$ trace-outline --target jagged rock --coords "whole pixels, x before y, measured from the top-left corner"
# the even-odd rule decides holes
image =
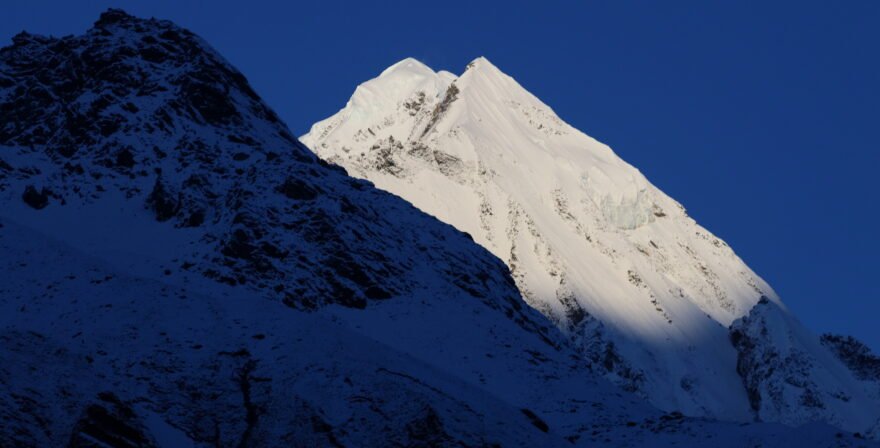
[[[433,129],[436,124],[443,116],[449,108],[452,103],[458,98],[459,89],[454,82],[450,83],[441,101],[434,109],[431,113],[430,119],[422,132],[422,138]]]
[[[549,426],[531,410],[523,408],[521,410],[524,415],[530,420],[533,425],[541,431],[545,433],[549,431]]]
[[[102,392],[98,397],[97,401],[87,406],[82,415],[74,426],[68,448],[88,448],[108,446],[117,447],[146,448],[152,448],[157,446],[152,438],[146,431],[131,407],[120,401],[114,394],[107,392]]]
[[[180,208],[180,197],[168,191],[161,178],[157,178],[152,190],[146,199],[146,204],[155,214],[157,220],[161,222],[166,221],[176,216]]]
[[[730,328],[730,339],[738,354],[737,368],[757,419],[781,422],[796,425],[822,419],[855,432],[865,432],[876,420],[876,408],[865,385],[860,384],[834,356],[820,343],[819,339],[798,325],[793,317],[777,302],[763,296],[748,315],[734,322]],[[857,417],[848,413],[854,408],[862,408],[866,411]]]
[[[31,185],[28,185],[25,189],[22,195],[22,200],[31,207],[38,210],[45,208],[48,204],[49,193],[44,187],[39,191]]]
[[[860,341],[850,336],[846,336],[830,334],[823,334],[821,337],[821,343],[832,351],[860,380],[880,382],[880,357],[872,353],[869,347]]]
[[[124,148],[116,154],[116,165],[125,168],[130,169],[135,166],[134,156],[130,149]]]
[[[282,185],[278,189],[278,191],[285,195],[288,199],[307,201],[315,199],[318,195],[318,190],[307,183],[301,180],[288,177]]]

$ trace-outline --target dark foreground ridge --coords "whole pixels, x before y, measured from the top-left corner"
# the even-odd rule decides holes
[[[445,225],[418,212],[408,204],[323,163],[293,137],[274,112],[258,97],[245,78],[197,36],[167,21],[135,18],[119,10],[108,10],[84,36],[53,38],[20,33],[0,54],[0,146],[9,147],[0,154],[0,189],[11,190],[32,209],[95,203],[117,193],[149,210],[156,220],[182,228],[196,228],[203,244],[178,262],[179,267],[195,270],[220,282],[248,287],[297,308],[313,309],[330,302],[363,309],[370,300],[388,299],[426,280],[414,274],[422,260],[436,267],[433,272],[473,296],[524,320],[521,303],[504,266]]]
[[[0,446],[141,446],[595,446],[691,445],[744,446],[756,440],[772,445],[856,446],[861,440],[819,424],[797,431],[777,425],[719,423],[662,413],[595,376],[589,367],[535,311],[524,305],[505,265],[460,232],[395,197],[322,162],[296,140],[239,73],[197,36],[166,21],[141,19],[110,9],[84,35],[58,38],[19,34],[0,56]]]

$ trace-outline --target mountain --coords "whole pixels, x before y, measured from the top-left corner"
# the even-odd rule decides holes
[[[476,445],[498,440],[514,445],[554,445],[569,430],[555,424],[550,434],[541,418],[572,399],[609,396],[572,373],[583,370],[539,315],[523,304],[503,264],[463,235],[403,201],[324,163],[295,139],[239,73],[197,36],[166,21],[138,19],[111,9],[84,35],[57,39],[20,33],[0,54],[0,191],[3,250],[0,365],[1,446],[90,446],[89,442],[125,439],[139,447],[164,433],[215,446],[277,446],[289,441],[321,445],[367,445],[371,437],[407,445],[439,438]],[[540,401],[535,382],[561,388],[577,379],[572,396]],[[611,407],[627,409],[626,399]]]
[[[326,161],[345,167],[353,176],[365,178],[468,234],[507,264],[525,301],[553,322],[598,371],[624,389],[642,395],[659,408],[697,416],[743,421],[760,420],[798,424],[822,420],[852,431],[867,431],[880,419],[880,404],[865,385],[787,311],[775,292],[724,243],[689,217],[684,208],[653,185],[636,169],[619,158],[610,148],[563,122],[550,108],[483,57],[470,62],[461,76],[434,70],[411,58],[399,62],[358,87],[342,111],[314,125],[301,140]],[[777,368],[793,365],[796,357],[804,371],[794,376],[783,374]],[[772,336],[764,319],[753,315],[765,308],[773,310]],[[752,345],[763,347],[766,353],[757,354]]]
[[[0,446],[26,447],[469,446],[748,446],[863,446],[866,440],[822,424],[795,430],[781,425],[724,423],[664,412],[605,381],[542,315],[525,305],[504,263],[460,232],[398,198],[321,161],[294,137],[239,73],[197,36],[166,21],[141,19],[110,9],[84,35],[58,38],[21,34],[0,51],[0,426]]]

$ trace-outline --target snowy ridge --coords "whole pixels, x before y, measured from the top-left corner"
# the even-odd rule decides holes
[[[59,39],[21,34],[0,55],[0,344],[0,446],[142,446],[146,447],[345,446],[707,446],[861,446],[864,440],[822,424],[795,431],[782,425],[722,423],[660,411],[603,380],[544,318],[524,304],[504,264],[463,234],[395,197],[320,161],[297,141],[250,87],[242,75],[193,34],[166,21],[139,19],[111,9],[86,34]]]
[[[641,393],[657,406],[694,415],[740,420],[763,419],[799,423],[822,418],[854,431],[865,431],[864,421],[878,418],[877,406],[864,400],[826,402],[827,410],[806,416],[789,416],[755,411],[737,366],[739,355],[731,344],[728,326],[749,312],[762,297],[785,309],[771,288],[739,259],[729,246],[688,217],[682,206],[652,185],[639,171],[622,160],[608,147],[566,124],[548,107],[484,58],[478,58],[458,77],[433,72],[418,61],[406,59],[358,87],[343,110],[314,126],[301,140],[323,158],[412,202],[416,206],[463,231],[507,263],[525,300],[556,324],[605,375],[626,389]],[[828,377],[822,388],[860,393],[849,378]],[[820,350],[822,362],[838,363],[814,343],[804,350]],[[382,92],[376,107],[361,106],[373,100],[365,92]],[[800,332],[800,325],[793,317],[783,323]],[[851,419],[836,416],[862,413],[866,418]]]
[[[0,420],[0,441],[5,446],[94,446],[95,440],[110,446],[180,447],[197,446],[458,446],[596,446],[704,446],[735,447],[761,445],[788,447],[867,446],[863,440],[822,425],[811,425],[795,431],[781,425],[721,423],[683,418],[680,414],[663,414],[619,393],[601,380],[590,380],[575,366],[565,366],[564,354],[541,351],[542,343],[532,344],[503,320],[494,319],[470,301],[471,308],[451,304],[445,314],[474,321],[460,327],[475,329],[447,346],[435,344],[449,335],[432,322],[439,305],[427,313],[398,300],[350,313],[339,307],[303,314],[274,301],[256,299],[246,291],[190,274],[173,285],[161,280],[135,277],[25,227],[0,219],[0,248],[3,252],[0,289]],[[402,324],[419,326],[419,332],[410,334],[408,353],[371,336],[381,329],[399,336]],[[420,343],[459,358],[445,370],[423,360],[430,352]],[[524,350],[498,351],[498,347],[515,344]],[[492,350],[490,359],[481,350]]]

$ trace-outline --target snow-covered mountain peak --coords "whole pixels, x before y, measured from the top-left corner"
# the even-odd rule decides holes
[[[779,305],[780,312],[787,313],[772,288],[746,266],[727,244],[689,218],[682,206],[650,183],[638,170],[618,157],[610,148],[565,123],[552,109],[484,58],[477,58],[454,80],[426,73],[418,88],[387,91],[387,100],[373,109],[348,105],[332,117],[315,124],[302,140],[321,157],[400,196],[463,231],[507,263],[525,300],[559,326],[611,379],[650,398],[656,405],[693,414],[747,420],[761,414],[752,407],[737,365],[739,355],[729,341],[728,325],[747,314],[761,298]],[[837,418],[854,409],[876,415],[853,402],[849,410],[814,414],[856,427],[864,421]],[[823,380],[827,389],[847,389],[830,375]],[[794,318],[783,320],[790,327],[801,325]],[[807,417],[800,415],[784,421],[795,422]],[[414,95],[419,95],[418,107],[412,107]],[[372,87],[381,77],[361,85]]]
[[[411,57],[408,57],[390,66],[379,75],[380,78],[390,76],[395,76],[401,73],[406,73],[417,76],[432,76],[436,74],[432,69],[416,59]]]
[[[467,78],[480,79],[486,82],[498,84],[510,90],[510,92],[506,92],[508,95],[513,94],[524,94],[531,95],[515,81],[514,78],[504,72],[486,58],[481,56],[468,63],[465,67],[461,77],[463,81]],[[504,92],[497,92],[502,93],[502,97]]]
[[[479,65],[490,66],[498,70],[485,56],[478,56],[467,64],[465,68],[465,72],[469,69],[479,69]]]
[[[462,76],[469,74],[469,76],[473,76],[479,73],[487,77],[502,77],[509,78],[509,76],[505,74],[493,64],[484,56],[480,56],[468,63],[465,68]]]
[[[860,440],[823,425],[810,425],[802,433],[776,425],[741,425],[686,418],[678,412],[662,413],[595,376],[582,355],[536,312],[525,305],[506,265],[463,233],[319,159],[295,139],[238,72],[195,35],[166,21],[142,20],[111,9],[84,35],[59,38],[19,35],[12,46],[0,49],[0,422],[0,446],[596,446],[743,446],[756,440],[772,446],[855,446]],[[462,112],[449,91],[454,78],[442,72],[433,77],[417,66],[405,64],[361,91],[383,98],[382,83],[400,86],[401,99],[374,103],[388,112],[352,102],[333,129],[353,129],[357,144],[339,150],[346,154],[368,141],[363,160],[380,161],[376,168],[402,179],[417,165],[395,165],[403,148],[458,186],[468,185],[473,166],[429,146],[441,134],[423,131]],[[516,215],[511,231],[526,238],[539,232],[530,207],[512,205]],[[570,320],[584,323],[577,334],[601,344],[602,325],[583,311]],[[603,365],[620,364],[619,350],[603,345]],[[539,241],[513,238],[522,248]]]
[[[431,107],[435,98],[454,81],[454,77],[447,73],[436,73],[424,64],[412,58],[406,58],[383,71],[379,76],[358,86],[346,105],[346,118],[348,122],[345,127],[359,130],[364,133],[364,138],[388,133],[386,128],[392,127],[399,134],[402,130],[389,120],[385,120],[378,125],[369,126],[368,123],[372,118],[386,110],[404,107],[412,116],[424,107]]]

